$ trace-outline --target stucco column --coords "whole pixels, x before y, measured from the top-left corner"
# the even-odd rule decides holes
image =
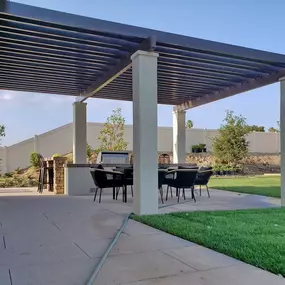
[[[185,163],[186,161],[186,129],[185,125],[186,121],[186,112],[184,111],[173,111],[173,163]]]
[[[157,62],[158,54],[153,52],[137,51],[131,58],[133,63],[132,66],[133,104],[133,139],[134,161],[134,213],[138,215],[149,214],[154,214],[158,212],[158,175],[157,152]]]
[[[80,102],[77,102],[73,103],[73,163],[78,164],[86,164],[87,162],[87,153],[86,155],[87,149],[86,151],[87,145],[87,123],[86,108],[87,104],[85,103]]]
[[[281,206],[285,208],[285,77],[280,79],[280,129],[280,146],[281,159],[280,163],[281,167]]]

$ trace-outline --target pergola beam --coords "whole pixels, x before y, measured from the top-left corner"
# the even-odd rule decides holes
[[[199,50],[203,52],[211,52],[212,54],[233,56],[233,58],[245,58],[258,61],[262,59],[263,62],[281,62],[285,63],[285,56],[279,54],[226,44],[180,35],[149,29],[123,24],[102,20],[70,14],[32,6],[18,3],[9,2],[4,0],[4,4],[1,4],[0,8],[0,12],[8,13],[17,17],[29,18],[31,21],[35,20],[41,23],[55,27],[60,26],[72,27],[78,31],[83,30],[89,30],[98,33],[98,35],[103,34],[116,35],[120,34],[120,39],[138,38],[146,38],[151,35],[157,38],[157,42],[170,46],[182,47],[194,50]]]
[[[130,52],[125,56],[121,58],[115,66],[113,66],[93,83],[90,87],[88,87],[86,91],[79,95],[78,101],[83,102],[89,98],[93,96],[102,89],[127,70],[132,66],[131,56],[137,51],[139,50],[146,51],[152,51],[154,50],[156,45],[156,41],[155,37],[149,37],[141,42],[135,49]]]
[[[275,83],[281,78],[285,76],[285,70],[280,71],[272,73],[267,76],[260,77],[256,79],[250,79],[240,84],[230,87],[224,89],[220,91],[217,91],[212,94],[206,94],[196,99],[192,99],[174,107],[174,111],[180,111],[189,109],[203,105],[209,103],[222,99],[238,94],[254,89],[258,87],[262,87],[270,84]]]

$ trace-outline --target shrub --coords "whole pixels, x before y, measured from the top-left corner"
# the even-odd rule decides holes
[[[59,157],[61,157],[61,155],[57,153],[53,155],[52,158]]]
[[[30,156],[30,162],[31,166],[36,167],[36,168],[41,166],[41,155],[35,152],[32,152]]]
[[[15,174],[21,174],[22,171],[20,167],[17,167],[14,171]]]
[[[10,177],[2,179],[1,178],[0,184],[0,188],[18,187],[31,187],[39,185],[36,179],[29,179],[28,177],[24,177],[16,175],[12,176],[14,177]]]
[[[5,173],[3,176],[3,177],[8,178],[9,178],[13,177],[13,173],[11,172],[7,172],[9,173]]]
[[[73,161],[73,154],[71,153],[65,156],[67,159],[67,163],[71,163],[72,165]]]

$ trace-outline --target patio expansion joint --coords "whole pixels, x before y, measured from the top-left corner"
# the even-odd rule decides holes
[[[10,285],[13,285],[12,276],[11,270],[9,269],[8,273],[9,271],[9,275]]]
[[[116,212],[103,207],[102,208],[103,210],[116,215],[120,216],[124,216],[125,214],[129,215],[127,214],[131,214],[131,211],[127,213],[122,213],[124,214]]]
[[[164,252],[163,251],[163,250],[170,249],[179,249],[185,247],[178,246],[174,246],[176,247],[168,247],[164,249],[154,249],[144,250],[133,252],[128,252],[118,253],[114,254],[110,253],[109,257],[123,256],[128,255],[133,255],[147,253],[158,251],[164,254],[168,255],[172,258],[175,259],[180,262],[183,263],[189,267],[192,267],[176,258]],[[155,235],[153,234],[147,234],[145,235],[142,236],[151,235]],[[197,270],[195,268],[193,268],[193,269]],[[130,237],[132,237],[131,235]]]
[[[241,265],[242,263],[242,262],[239,264],[233,264],[221,266],[214,267],[206,269],[198,269],[192,266],[190,266],[190,265],[175,257],[170,254],[167,253],[163,251],[164,249],[160,250],[158,251],[160,251],[171,257],[180,262],[197,271],[194,271],[197,272],[203,272],[219,269],[232,267]],[[206,249],[211,250],[211,249],[206,248]],[[217,253],[219,252],[214,251]],[[194,273],[194,272],[190,272],[193,273]]]
[[[175,277],[181,275],[187,275],[196,274],[200,272],[205,272],[219,269],[223,268],[227,268],[239,266],[240,265],[230,265],[228,266],[219,267],[208,269],[203,270],[189,271],[181,271],[181,272],[177,274],[173,274],[161,276],[150,278],[145,278],[138,280],[129,282],[119,283],[122,285],[126,285],[135,283],[140,282],[151,280],[156,280],[170,278]],[[179,260],[178,260],[178,261],[182,262]]]
[[[57,226],[55,222],[49,219],[49,218],[45,213],[41,213],[46,219],[50,221],[52,225],[56,227],[60,232],[61,230],[62,229],[58,226]]]
[[[196,270],[197,271],[199,270],[195,268],[186,263],[181,260],[180,260],[177,258],[165,252],[161,249],[160,251],[159,249],[159,251],[168,256],[182,263],[188,267],[191,267],[189,268]]]
[[[3,244],[5,250],[6,248],[6,240],[4,234],[3,236]]]
[[[92,257],[85,251],[75,242],[73,242],[75,246],[79,249],[90,259],[92,259]]]

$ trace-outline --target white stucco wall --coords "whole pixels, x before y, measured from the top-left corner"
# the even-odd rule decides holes
[[[43,134],[37,136],[6,148],[7,153],[5,161],[1,161],[3,166],[5,162],[6,169],[2,167],[2,171],[0,173],[13,171],[18,167],[24,168],[30,165],[30,156],[31,152],[36,151],[40,153],[45,157],[49,157],[56,153],[65,154],[72,151],[72,124],[68,124]],[[280,137],[278,133],[262,133],[256,132],[249,134],[248,139],[250,143],[250,152],[255,153],[280,153]],[[186,131],[186,152],[191,152],[192,145],[202,143],[206,144],[208,151],[212,151],[212,138],[218,135],[218,130],[200,129],[192,129]],[[158,150],[164,152],[168,152],[172,151],[172,127],[158,127]],[[87,132],[87,142],[94,148],[99,147],[98,137],[104,124],[102,123],[88,123]],[[125,139],[128,143],[128,150],[133,150],[132,126],[128,124],[125,128]],[[0,147],[0,158],[4,159],[4,148]]]
[[[0,173],[3,172],[3,174],[6,170],[6,165],[4,165],[6,162],[6,160],[4,156],[4,147],[1,147],[0,145]]]

